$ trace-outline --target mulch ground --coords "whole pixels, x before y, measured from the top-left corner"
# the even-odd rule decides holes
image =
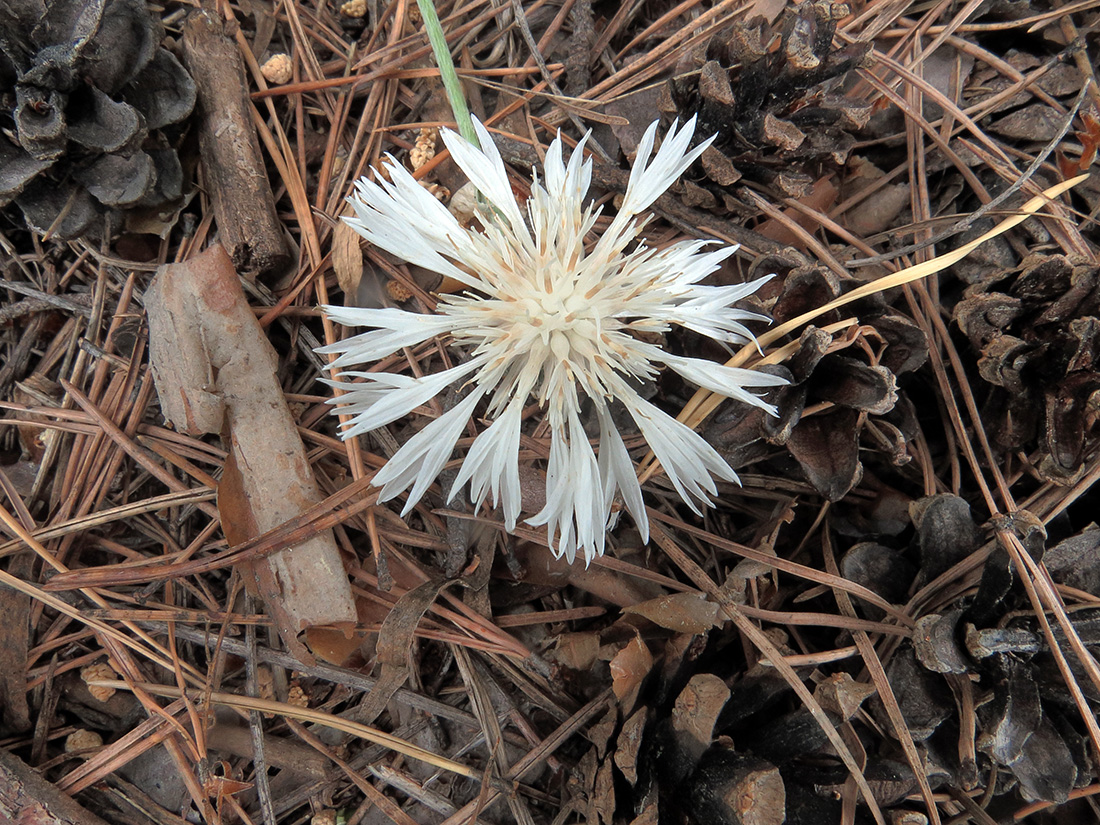
[[[339,220],[355,181],[391,154],[446,204],[466,182],[437,135],[454,122],[416,5],[409,0],[149,6],[155,25],[97,27],[59,0],[29,47],[0,37],[0,247],[0,812],[33,823],[636,823],[1095,823],[1100,782],[1100,544],[1096,416],[1100,410],[1100,210],[1097,2],[995,0],[980,3],[457,0],[437,7],[472,111],[491,128],[521,198],[555,134],[573,146],[590,129],[594,195],[612,216],[645,127],[694,117],[716,143],[656,205],[645,236],[657,246],[688,237],[742,244],[710,283],[778,276],[742,306],[769,315],[781,331],[740,359],[790,379],[768,396],[779,417],[698,391],[669,370],[643,388],[650,401],[696,428],[740,474],[700,518],[682,503],[632,428],[622,432],[644,481],[650,542],[623,516],[590,568],[553,559],[543,530],[522,523],[509,535],[499,512],[443,498],[447,477],[404,519],[402,499],[380,505],[370,479],[396,449],[451,403],[444,397],[362,438],[340,441],[317,347],[351,334],[324,318],[319,303],[432,311],[440,277],[365,244]],[[12,136],[56,101],[23,107],[28,65],[41,85],[71,98],[68,137],[37,123],[40,164]],[[545,478],[549,432],[534,409],[522,435],[525,490]],[[450,363],[444,342],[429,342],[382,362],[389,371],[426,374]],[[656,342],[677,353],[725,361],[730,354],[690,331],[671,330]],[[126,84],[112,80],[111,55],[152,63]],[[89,110],[124,150],[77,128]],[[145,4],[115,0],[111,19],[144,19]],[[115,100],[143,108],[145,125],[128,125]],[[85,68],[75,86],[62,53]],[[456,459],[486,424],[476,417]],[[12,20],[42,12],[13,3]]]

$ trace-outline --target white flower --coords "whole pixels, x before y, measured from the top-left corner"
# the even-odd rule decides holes
[[[548,148],[542,182],[535,176],[525,208],[516,201],[503,163],[486,128],[475,122],[481,150],[446,130],[442,135],[450,153],[487,201],[484,231],[467,230],[401,166],[390,158],[387,180],[360,180],[351,202],[357,217],[346,219],[363,237],[396,256],[468,285],[469,294],[440,297],[436,316],[386,309],[324,307],[334,322],[372,329],[318,351],[340,354],[330,366],[339,369],[377,360],[441,334],[467,353],[464,361],[442,372],[418,378],[381,372],[344,371],[332,385],[342,389],[339,412],[354,415],[341,434],[346,439],[393,422],[459,381],[468,391],[462,400],[411,438],[373,479],[383,502],[411,487],[405,514],[416,504],[446,464],[478,404],[487,401],[481,417],[491,422],[474,440],[447,495],[450,500],[467,482],[478,507],[489,497],[502,511],[506,528],[514,529],[521,510],[519,455],[522,410],[534,399],[544,408],[551,435],[544,508],[527,522],[547,526],[552,550],[572,561],[580,548],[587,563],[603,551],[616,493],[648,541],[648,523],[636,470],[611,415],[611,403],[618,402],[634,420],[679,495],[696,512],[717,493],[714,478],[737,482],[734,471],[700,435],[643,399],[634,388],[639,380],[654,378],[662,364],[703,388],[775,412],[749,389],[784,384],[775,376],[668,353],[644,339],[678,325],[730,345],[754,340],[742,322],[761,317],[729,306],[755,291],[767,278],[734,287],[700,285],[737,247],[709,248],[705,242],[683,241],[657,251],[638,237],[647,219],[638,217],[698,158],[710,141],[690,150],[694,118],[678,131],[675,123],[651,160],[658,124],[651,124],[641,141],[622,205],[609,227],[589,249],[584,243],[600,212],[584,202],[591,178],[591,161],[583,160],[583,139],[566,164],[560,137]],[[582,424],[581,404],[590,398],[600,432],[595,451]]]

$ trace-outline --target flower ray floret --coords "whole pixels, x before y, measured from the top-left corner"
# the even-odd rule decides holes
[[[585,199],[592,178],[591,160],[584,160],[583,139],[566,162],[560,137],[547,149],[542,179],[535,175],[525,207],[517,201],[501,157],[484,125],[474,121],[481,149],[444,130],[445,145],[485,200],[481,229],[466,229],[392,157],[387,164],[388,179],[360,180],[350,201],[356,216],[344,219],[370,242],[400,258],[456,280],[470,289],[465,294],[441,296],[434,316],[387,308],[324,307],[332,321],[369,330],[318,351],[338,355],[329,368],[345,371],[327,383],[341,390],[338,412],[352,416],[340,434],[346,439],[396,421],[454,385],[466,392],[462,399],[406,442],[374,477],[382,502],[409,490],[405,513],[415,505],[448,462],[463,431],[483,399],[488,426],[475,438],[447,494],[451,499],[468,483],[473,502],[500,507],[507,530],[514,530],[521,513],[519,454],[523,411],[532,399],[542,406],[551,432],[544,508],[527,522],[547,527],[552,551],[573,561],[579,549],[587,563],[603,551],[617,495],[648,541],[648,523],[636,471],[612,414],[614,403],[625,409],[664,468],[672,487],[696,513],[718,493],[715,480],[738,481],[728,463],[697,433],[642,398],[635,386],[668,367],[699,387],[775,413],[754,391],[786,383],[776,376],[669,353],[647,341],[677,325],[730,346],[754,340],[744,322],[767,318],[730,306],[755,291],[767,278],[728,287],[701,284],[737,249],[686,240],[657,250],[639,237],[648,219],[642,214],[701,154],[711,141],[690,148],[695,119],[678,128],[675,122],[654,154],[656,122],[643,135],[621,208],[593,246],[584,243],[601,213]],[[421,377],[343,368],[374,362],[437,336],[447,336],[463,354],[451,369]],[[581,416],[584,402],[591,404],[599,430],[598,447],[593,447]]]

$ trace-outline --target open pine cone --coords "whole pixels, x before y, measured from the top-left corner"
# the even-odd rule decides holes
[[[110,210],[159,205],[182,197],[183,173],[174,147],[162,130],[187,118],[194,105],[196,93],[193,81],[175,57],[160,45],[164,34],[142,0],[13,0],[0,5],[0,120],[4,133],[0,138],[0,208],[15,202],[30,229],[64,239],[83,234],[97,217]]]
[[[981,355],[977,368],[991,390],[983,418],[1002,449],[1033,451],[1037,472],[1046,480],[1066,485],[1077,481],[1096,445],[1093,431],[1100,400],[1100,306],[1096,293],[1100,270],[1093,261],[1072,261],[1061,255],[1036,255],[1025,258],[1019,270],[1009,271],[970,287],[954,311],[955,320]]]
[[[872,108],[838,93],[847,73],[859,64],[871,46],[867,42],[835,49],[833,39],[838,21],[850,14],[848,5],[824,0],[789,7],[773,26],[758,17],[740,23],[708,42],[702,61],[678,74],[669,84],[670,99],[661,107],[682,120],[698,115],[698,134],[718,134],[718,138],[700,160],[709,180],[719,192],[741,178],[774,187],[784,196],[805,195],[823,167],[843,165],[856,139],[850,134],[868,124]]]

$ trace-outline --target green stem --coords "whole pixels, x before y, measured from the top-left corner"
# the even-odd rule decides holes
[[[427,34],[439,68],[441,77],[459,132],[463,138],[476,147],[480,145],[473,127],[471,118],[463,92],[439,18],[436,12],[433,0],[417,0]]]

